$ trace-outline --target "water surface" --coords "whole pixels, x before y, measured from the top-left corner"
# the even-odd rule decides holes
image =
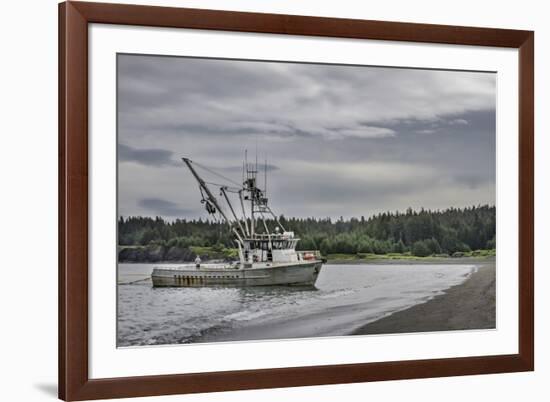
[[[356,264],[352,265],[334,264],[324,265],[314,288],[272,287],[227,288],[153,288],[149,277],[155,264],[119,264],[118,275],[118,346],[129,346],[243,340],[346,335],[358,327],[392,313],[426,301],[452,286],[462,283],[476,268],[472,265],[386,265]]]

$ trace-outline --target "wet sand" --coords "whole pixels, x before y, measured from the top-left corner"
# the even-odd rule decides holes
[[[355,329],[351,334],[356,335],[405,333],[473,329],[495,329],[496,312],[495,307],[496,296],[495,279],[495,262],[479,265],[478,271],[474,273],[463,283],[447,290],[444,294],[437,296],[423,304],[416,305]]]

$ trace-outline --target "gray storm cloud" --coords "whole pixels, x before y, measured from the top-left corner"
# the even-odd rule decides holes
[[[202,217],[196,183],[180,160],[183,155],[215,169],[239,182],[244,151],[253,159],[257,149],[260,164],[268,163],[268,194],[277,212],[290,216],[357,216],[410,207],[442,208],[495,202],[495,110],[496,74],[490,73],[368,67],[130,55],[118,55],[119,214],[195,218]]]
[[[134,162],[149,166],[158,166],[156,167],[173,165],[176,163],[173,159],[173,152],[161,149],[137,149],[130,146],[118,143],[118,160],[121,162]]]

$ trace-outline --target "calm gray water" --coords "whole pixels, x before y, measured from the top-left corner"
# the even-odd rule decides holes
[[[274,339],[300,337],[346,335],[355,328],[416,304],[424,302],[452,286],[462,283],[476,268],[470,265],[324,265],[315,288],[270,287],[230,288],[152,288],[149,277],[154,264],[119,264],[118,279],[118,346],[133,346],[233,340]]]

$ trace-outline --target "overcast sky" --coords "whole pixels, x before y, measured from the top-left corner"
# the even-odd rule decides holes
[[[268,196],[275,213],[301,217],[366,217],[378,212],[421,208],[438,209],[495,203],[495,117],[496,75],[491,73],[444,71],[352,66],[243,61],[131,55],[118,55],[118,101],[119,215],[163,216],[169,219],[206,217],[196,183],[180,158],[185,156],[239,182],[245,148],[254,160],[257,145],[259,161],[268,160]],[[199,170],[206,180],[220,182],[219,178]]]

